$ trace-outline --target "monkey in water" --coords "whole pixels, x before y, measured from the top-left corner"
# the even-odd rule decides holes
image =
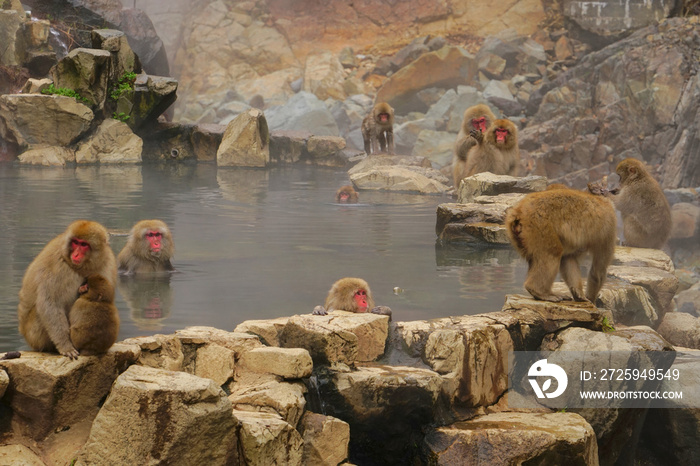
[[[174,245],[172,235],[166,223],[160,220],[144,220],[135,224],[131,230],[126,244],[117,257],[118,270],[120,274],[129,275],[134,274],[164,272],[171,272],[175,270],[171,263],[171,259],[174,254]]]
[[[116,341],[119,331],[120,321],[118,311],[114,303],[114,286],[101,275],[92,275],[87,278],[87,283],[79,288],[80,295],[70,310],[68,318],[70,327],[70,338],[74,345],[81,355],[92,355],[105,353]]]
[[[358,194],[352,186],[346,185],[338,189],[336,193],[335,199],[337,203],[358,203]]]
[[[477,130],[485,133],[497,118],[486,104],[479,104],[468,108],[464,114],[462,124],[455,143],[453,158],[453,180],[455,188],[459,188],[459,184],[462,179],[467,176],[466,171],[467,155],[469,151],[477,142],[475,138],[470,135],[472,130]]]
[[[478,173],[489,172],[498,175],[504,175],[517,176],[519,171],[520,156],[517,138],[517,127],[508,119],[498,119],[484,132],[474,129],[470,133],[477,143],[469,150],[465,167],[465,176],[471,176]]]
[[[647,170],[642,162],[633,158],[627,158],[619,163],[616,168],[616,174],[620,177],[619,189],[612,190],[610,197],[622,216],[624,245],[634,247],[661,249],[671,233],[671,211],[670,206],[659,184]]]
[[[571,293],[574,300],[595,302],[607,274],[607,269],[613,258],[616,239],[616,215],[611,202],[603,197],[567,188],[555,188],[550,190],[529,194],[507,212],[505,225],[512,244],[519,253],[528,263],[528,271],[524,286],[535,299],[557,302],[563,299],[552,292],[552,286],[559,271]],[[585,294],[579,266],[579,258],[586,252],[591,253],[592,257]]]
[[[346,277],[335,282],[332,286],[326,298],[324,306],[316,306],[313,311],[313,315],[326,315],[328,312],[336,310],[343,310],[348,312],[361,313],[369,312],[377,314],[387,315],[391,316],[391,309],[386,306],[375,306],[371,291],[367,282],[360,278],[354,278]]]
[[[74,360],[79,355],[70,338],[68,314],[78,296],[79,289],[86,278],[96,274],[101,275],[113,285],[117,274],[114,255],[109,245],[107,231],[100,223],[84,220],[79,220],[70,224],[66,230],[48,243],[27,268],[19,294],[18,316],[20,332],[34,351],[55,351]]]
[[[372,110],[363,120],[361,127],[361,131],[363,136],[365,152],[368,156],[373,153],[386,152],[390,154],[394,154],[393,124],[394,124],[394,110],[387,102],[382,102],[375,105]]]

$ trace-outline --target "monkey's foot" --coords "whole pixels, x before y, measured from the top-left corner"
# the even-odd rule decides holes
[[[312,315],[327,315],[328,313],[324,307],[320,305],[317,306],[316,305],[312,312]]]

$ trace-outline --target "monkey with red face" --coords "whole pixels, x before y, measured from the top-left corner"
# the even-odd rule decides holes
[[[74,360],[79,354],[70,338],[68,315],[87,277],[100,274],[110,286],[114,286],[117,273],[114,255],[109,245],[107,231],[100,223],[84,220],[78,220],[69,225],[66,231],[49,242],[27,268],[19,294],[18,316],[20,332],[32,348],[37,351],[57,352]]]
[[[346,185],[338,189],[336,193],[336,203],[358,203],[358,194],[352,186]]]
[[[313,315],[326,315],[329,311],[340,310],[357,313],[365,313],[367,312],[391,316],[391,309],[386,306],[375,306],[371,291],[367,282],[363,279],[346,277],[335,282],[331,288],[326,299],[324,306],[316,306],[313,311]]]
[[[144,220],[135,224],[130,233],[126,244],[117,257],[118,272],[127,275],[134,274],[164,272],[171,272],[175,270],[170,262],[174,252],[174,246],[171,232],[165,222],[158,220]]]

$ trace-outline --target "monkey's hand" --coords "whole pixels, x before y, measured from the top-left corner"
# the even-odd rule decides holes
[[[387,315],[391,318],[392,314],[392,310],[387,306],[376,306],[369,311],[372,313],[382,315]]]
[[[320,305],[317,306],[316,305],[312,312],[312,315],[327,315],[328,313],[324,307]]]
[[[473,129],[471,130],[470,131],[470,136],[474,138],[479,144],[481,144],[483,140],[483,133],[479,130]]]
[[[67,357],[73,360],[77,358],[79,354],[78,350],[77,350],[70,344],[68,344],[63,347],[58,349],[58,352],[62,355]]]

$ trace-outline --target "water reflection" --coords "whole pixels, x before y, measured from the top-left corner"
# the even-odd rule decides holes
[[[205,325],[231,330],[243,320],[272,318],[310,312],[316,304],[322,304],[331,283],[344,276],[360,276],[370,282],[377,304],[391,306],[396,320],[406,321],[500,310],[505,293],[522,292],[526,264],[509,248],[476,250],[463,247],[435,247],[436,206],[449,198],[362,191],[359,205],[338,205],[333,201],[337,188],[349,182],[345,170],[310,167],[288,167],[266,170],[218,169],[213,165],[162,164],[145,166],[56,168],[24,167],[0,163],[0,258],[0,351],[28,348],[17,330],[17,295],[25,269],[46,243],[75,219],[86,218],[100,222],[115,234],[110,241],[116,254],[126,243],[125,233],[139,220],[158,217],[170,225],[177,248],[173,264],[179,272],[166,281],[142,280],[120,282],[116,302],[122,322],[119,339],[156,333],[170,333],[189,325]],[[394,287],[404,290],[395,295]]]

